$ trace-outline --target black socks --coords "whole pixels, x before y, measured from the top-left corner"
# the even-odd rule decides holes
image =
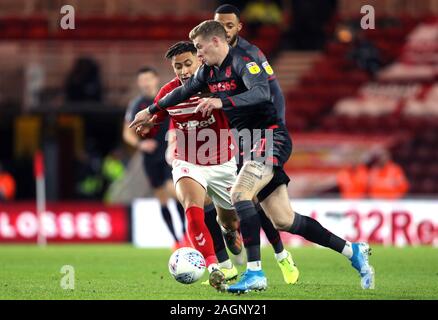
[[[260,245],[260,220],[258,216],[257,211],[252,201],[244,201],[240,201],[234,204],[234,206],[239,216],[240,220],[240,228],[242,235],[245,247],[247,254],[247,262],[259,261],[261,260]]]
[[[182,234],[184,235],[186,232],[186,224],[185,211],[183,207],[179,202],[180,201],[175,200],[176,202],[177,211],[178,211],[181,220],[182,226]]]
[[[162,216],[165,222],[175,241],[176,242],[178,242],[179,241],[174,229],[174,228],[170,212],[167,206],[161,206],[161,210]]]
[[[217,221],[217,213],[214,204],[211,203],[210,205],[204,207],[204,213],[205,211],[204,220],[206,225],[210,233],[213,240],[214,247],[215,253],[219,263],[223,262],[229,259],[229,256],[226,250],[225,242],[224,241],[220,227]]]
[[[314,219],[310,217],[301,215],[295,212],[295,216],[294,221],[291,227],[288,232],[299,235],[310,241],[318,244],[322,246],[330,248],[340,253],[342,253],[344,247],[346,243],[346,241],[340,238],[329,231],[323,227],[319,222]]]
[[[271,221],[267,216],[259,204],[257,207],[261,226],[266,235],[274,250],[277,254],[283,251],[284,249],[283,243],[282,243],[279,231],[275,228]]]

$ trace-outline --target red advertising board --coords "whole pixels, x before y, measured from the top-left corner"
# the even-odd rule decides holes
[[[41,220],[42,231],[48,242],[74,243],[87,242],[97,243],[114,242],[127,242],[129,239],[129,222],[127,209],[122,206],[106,206],[100,203],[75,202],[69,203],[59,202],[61,203],[49,203],[46,210],[41,216]],[[38,231],[39,220],[36,214],[36,207],[35,203],[13,203],[9,204],[0,204],[0,243],[15,242],[22,242],[27,243],[36,242]]]

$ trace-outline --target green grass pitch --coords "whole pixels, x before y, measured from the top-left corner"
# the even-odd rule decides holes
[[[263,267],[268,278],[268,290],[263,292],[254,292],[238,296],[216,292],[211,287],[201,285],[200,281],[190,285],[179,284],[169,275],[167,263],[172,251],[166,249],[137,249],[127,245],[105,245],[95,246],[51,245],[45,248],[12,245],[0,247],[0,299],[151,299],[158,300],[209,299],[213,300],[226,299],[236,300],[253,299],[438,299],[438,247],[395,248],[374,246],[371,261],[376,271],[376,288],[372,290],[361,290],[358,276],[344,257],[327,249],[312,247],[290,248],[300,271],[300,278],[298,284],[291,286],[284,283],[270,247],[262,250]],[[63,290],[60,285],[62,276],[61,269],[65,265],[72,265],[75,271],[75,290]],[[239,271],[244,271],[244,266],[239,266]],[[207,278],[206,272],[203,280]]]

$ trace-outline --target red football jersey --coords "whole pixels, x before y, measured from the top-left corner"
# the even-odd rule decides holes
[[[171,116],[170,129],[176,129],[177,134],[177,138],[175,158],[200,165],[215,165],[224,163],[230,160],[238,149],[229,126],[228,120],[223,110],[215,109],[210,116],[203,117],[201,112],[195,113],[194,112],[200,100],[200,96],[193,96],[188,100],[175,106],[169,107],[165,110],[157,112],[157,118],[156,122],[162,122],[167,116]],[[180,80],[176,77],[161,88],[154,101],[156,102],[176,88],[182,86]]]

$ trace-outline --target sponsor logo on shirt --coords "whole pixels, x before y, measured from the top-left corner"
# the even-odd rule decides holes
[[[228,91],[232,91],[236,90],[237,86],[234,79],[230,81],[226,81],[220,82],[216,84],[209,84],[209,88],[211,93],[222,92]]]
[[[214,116],[215,115],[211,115],[208,119],[200,121],[196,120],[192,120],[187,122],[181,123],[178,122],[177,125],[179,129],[184,130],[190,130],[198,128],[204,128],[208,127],[217,121],[216,120]]]

